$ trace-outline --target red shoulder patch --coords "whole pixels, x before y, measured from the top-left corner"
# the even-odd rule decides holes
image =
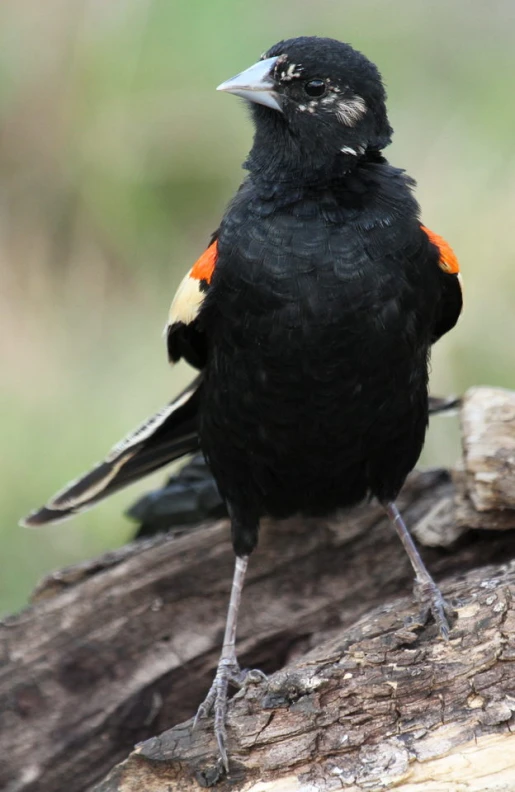
[[[441,269],[448,273],[454,274],[458,274],[460,269],[458,260],[453,250],[449,244],[444,238],[433,232],[421,224],[421,228],[427,236],[432,244],[434,244],[438,249],[440,254],[439,263]]]
[[[211,280],[215,267],[218,254],[217,241],[215,240],[205,251],[194,264],[189,274],[193,278],[197,280],[205,281],[209,284]]]

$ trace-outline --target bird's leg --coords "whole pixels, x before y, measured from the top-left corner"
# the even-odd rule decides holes
[[[444,640],[448,640],[449,632],[449,624],[446,616],[452,614],[452,609],[446,602],[440,590],[427,570],[402,517],[394,502],[388,502],[384,507],[398,534],[408,555],[415,572],[415,584],[414,589],[416,598],[423,606],[421,617],[424,624],[430,612],[431,613]]]
[[[226,746],[226,729],[225,725],[227,708],[228,687],[230,683],[240,688],[249,682],[258,682],[266,679],[266,675],[258,670],[241,670],[236,657],[235,645],[238,614],[244,580],[248,564],[248,556],[236,557],[236,562],[232,585],[222,650],[214,681],[205,699],[198,709],[194,723],[194,728],[199,718],[206,717],[214,711],[214,730],[221,758],[224,768],[228,772],[228,758]]]

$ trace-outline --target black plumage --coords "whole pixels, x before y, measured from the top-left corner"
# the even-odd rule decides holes
[[[330,186],[291,190],[286,183],[269,198],[258,180],[250,178],[227,213],[219,232],[217,267],[199,320],[209,329],[209,348],[200,413],[200,441],[222,492],[238,516],[245,539],[235,532],[235,551],[246,554],[254,547],[259,516],[285,517],[299,511],[316,516],[356,503],[371,493],[381,500],[393,500],[421,452],[427,421],[427,360],[439,313],[443,282],[448,276],[438,267],[438,255],[419,226],[418,211],[407,178],[384,162],[362,163],[350,189],[331,190]]]
[[[448,631],[443,598],[422,564],[393,503],[422,449],[428,418],[428,363],[431,344],[455,325],[462,307],[456,260],[447,246],[444,256],[435,236],[421,225],[411,179],[384,159],[382,151],[392,137],[385,106],[385,93],[377,67],[349,46],[333,40],[306,37],[279,42],[248,70],[219,87],[251,102],[255,131],[254,144],[245,164],[248,174],[226,212],[208,250],[183,281],[171,309],[167,341],[171,361],[183,357],[202,371],[196,386],[155,420],[155,431],[137,432],[112,452],[104,463],[28,519],[32,525],[74,512],[154,469],[200,444],[228,508],[237,563],[223,652],[215,682],[199,714],[217,711],[217,736],[223,763],[228,767],[223,723],[228,682],[242,682],[234,650],[236,617],[247,557],[256,545],[260,517],[284,518],[297,512],[318,517],[374,496],[383,503],[409,553],[420,585],[444,637]]]

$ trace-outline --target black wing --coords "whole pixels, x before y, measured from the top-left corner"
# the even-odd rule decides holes
[[[202,376],[198,376],[174,401],[147,420],[129,435],[113,447],[105,459],[80,478],[70,483],[58,493],[43,507],[33,512],[21,521],[22,525],[33,527],[62,520],[85,510],[115,492],[185,455],[197,451],[199,447],[197,428],[198,405],[202,386]]]

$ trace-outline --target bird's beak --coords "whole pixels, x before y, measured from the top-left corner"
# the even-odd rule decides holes
[[[234,77],[224,82],[217,87],[217,91],[225,91],[242,97],[249,101],[267,106],[277,111],[282,112],[278,96],[275,90],[277,86],[271,74],[278,60],[278,57],[273,57],[260,61]]]

